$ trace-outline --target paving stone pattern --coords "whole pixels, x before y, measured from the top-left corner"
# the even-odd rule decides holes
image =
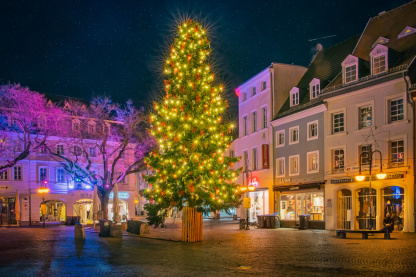
[[[86,242],[74,241],[74,226],[49,226],[45,229],[39,228],[0,228],[0,276],[217,276],[387,276],[416,276],[416,233],[393,233],[391,240],[383,240],[383,234],[376,234],[363,241],[360,234],[348,234],[346,239],[337,238],[334,231],[281,229],[262,229],[240,230],[234,221],[218,220],[204,221],[204,241],[199,243],[186,243],[174,241],[180,238],[180,219],[173,223],[169,223],[167,229],[154,229],[146,237],[124,234],[122,239],[99,237],[97,231],[86,226]]]

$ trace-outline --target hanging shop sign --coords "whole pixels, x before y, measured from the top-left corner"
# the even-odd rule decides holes
[[[243,200],[243,207],[244,209],[248,209],[251,208],[251,198],[247,197],[246,196]]]
[[[250,178],[248,182],[249,187],[251,185],[257,187],[259,186],[259,183],[257,177],[252,177],[254,178]]]
[[[118,198],[121,199],[128,199],[129,197],[129,193],[127,192],[118,192]],[[111,192],[109,196],[110,199],[113,199],[114,197],[114,192]]]
[[[263,144],[262,147],[262,157],[263,169],[269,169],[269,145],[267,144]]]

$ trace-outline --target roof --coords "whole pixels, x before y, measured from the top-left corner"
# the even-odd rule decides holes
[[[86,105],[90,105],[88,101],[84,99],[71,97],[67,96],[58,95],[54,94],[44,94],[47,100],[49,101],[49,100],[54,103],[60,104],[62,105],[71,100],[74,101],[76,101],[82,103]]]
[[[416,27],[416,0],[396,8],[388,12],[384,12],[370,19],[365,29],[362,34],[358,43],[353,53],[353,55],[365,61],[370,62],[370,53],[373,49],[374,43],[381,37],[388,39],[388,43],[382,44],[386,46],[391,50],[397,52],[399,57],[393,64],[389,64],[389,68],[398,67],[404,65],[409,65],[416,56],[416,34],[412,34],[399,38],[398,37],[399,35],[407,26],[412,27]],[[342,78],[340,74],[329,86],[336,86],[342,84]]]
[[[305,109],[319,103],[316,101],[310,101],[309,86],[310,82],[315,78],[320,79],[320,86],[321,90],[325,88],[339,73],[342,69],[341,63],[348,55],[352,53],[360,36],[357,35],[338,44],[318,52],[305,73],[300,80],[297,85],[299,89],[299,105],[290,108],[290,96],[286,101],[275,118],[276,119]]]

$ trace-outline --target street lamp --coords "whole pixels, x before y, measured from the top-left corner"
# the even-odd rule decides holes
[[[46,181],[43,181],[41,186],[37,191],[42,194],[42,204],[45,204],[45,194],[48,193],[49,193],[49,188],[46,187],[46,186],[48,183],[48,181],[44,180]],[[43,217],[43,228],[45,228],[45,215],[47,215],[43,213],[42,209],[41,209]],[[46,214],[46,211],[45,212]]]
[[[369,208],[370,213],[369,214],[369,229],[372,230],[372,210],[371,206],[372,202],[372,189],[371,185],[372,177],[372,168],[373,154],[377,152],[380,156],[380,172],[376,174],[377,178],[381,180],[386,178],[386,173],[383,173],[382,166],[382,153],[378,150],[373,150],[375,151],[364,152],[360,154],[359,161],[359,175],[355,176],[356,181],[361,181],[365,180],[366,176],[361,173],[361,162],[362,156],[366,154],[369,162],[369,197],[370,201]]]

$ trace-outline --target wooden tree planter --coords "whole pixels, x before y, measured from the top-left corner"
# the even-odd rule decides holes
[[[182,232],[182,241],[193,242],[197,242],[202,241],[202,230],[203,224],[202,217],[202,213],[198,212],[196,208],[194,207],[184,207],[183,209]]]

